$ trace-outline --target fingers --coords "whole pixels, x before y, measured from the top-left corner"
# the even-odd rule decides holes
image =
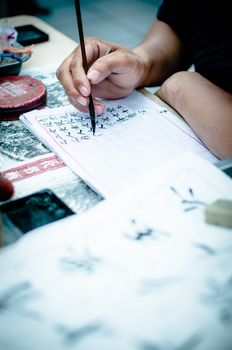
[[[86,111],[88,104],[88,97],[91,92],[91,86],[82,65],[82,61],[81,50],[79,46],[65,59],[57,71],[57,77],[60,81],[63,86],[65,91],[69,97],[70,102],[77,108],[81,111]],[[91,61],[92,58],[90,53],[88,56]]]
[[[95,85],[98,84],[108,77],[112,74],[123,74],[127,73],[134,68],[135,62],[134,64],[131,58],[131,55],[128,55],[125,50],[122,48],[110,53],[106,56],[104,56],[95,61],[88,71],[87,76],[91,83]]]
[[[80,56],[79,48],[75,49],[63,62],[57,71],[57,76],[63,86],[65,91],[69,97],[73,100],[75,99],[82,108],[87,106],[88,102],[87,97],[89,96],[91,89],[89,80],[87,78],[82,66],[82,60]],[[78,77],[77,75],[76,70],[78,71]]]
[[[95,114],[100,114],[104,113],[105,109],[104,103],[103,105],[99,100],[95,99],[93,99]],[[80,111],[86,113],[90,112],[89,111],[88,107],[83,107],[74,99],[69,98],[70,103],[76,108]]]
[[[84,97],[88,97],[91,91],[90,83],[83,68],[82,55],[80,46],[78,46],[63,62],[57,71],[57,76],[64,88],[68,95],[73,97],[77,97],[78,93],[84,96]],[[108,54],[108,52],[111,52],[113,44],[109,43],[93,38],[85,38],[85,48],[88,67],[89,67],[100,57]]]
[[[64,61],[57,72],[57,77],[63,85],[65,90],[69,97],[71,103],[80,111],[87,112],[90,92],[94,97],[111,98],[117,98],[124,97],[135,88],[138,77],[138,59],[134,53],[130,50],[113,43],[107,42],[93,38],[87,38],[85,41],[86,56],[89,69],[87,73],[83,70],[81,48],[77,47]],[[96,113],[102,113],[103,109],[103,105],[96,100],[94,101]]]
[[[11,198],[14,192],[14,188],[12,183],[7,179],[0,174],[0,201],[2,201],[7,200]]]

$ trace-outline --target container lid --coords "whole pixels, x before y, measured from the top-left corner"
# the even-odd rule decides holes
[[[9,120],[18,119],[19,115],[23,113],[31,110],[36,108],[40,106],[46,102],[46,88],[44,84],[38,80],[29,76],[10,76],[6,77],[0,78],[0,120]]]

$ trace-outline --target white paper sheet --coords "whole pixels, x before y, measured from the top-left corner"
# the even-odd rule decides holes
[[[129,184],[148,172],[151,168],[164,162],[185,151],[190,151],[203,157],[213,162],[217,159],[210,153],[185,122],[165,109],[160,107],[152,101],[137,91],[126,98],[121,100],[106,102],[106,113],[97,117],[97,126],[95,135],[92,135],[90,121],[88,115],[79,112],[71,106],[48,110],[34,111],[23,115],[20,120],[52,150],[75,172],[84,180],[105,197],[124,189]]]
[[[232,240],[231,230],[205,224],[203,216],[204,205],[220,198],[232,199],[232,181],[209,163],[188,154],[154,169],[142,179],[124,193],[105,201],[79,217],[72,217],[36,230],[28,235],[12,248],[4,249],[0,255],[0,347],[9,350],[28,350],[35,349],[64,350],[68,348],[83,350],[115,350],[122,349],[131,350],[166,349],[229,350],[232,342],[231,327],[231,284],[232,268],[231,264]],[[188,211],[190,205],[195,207]]]

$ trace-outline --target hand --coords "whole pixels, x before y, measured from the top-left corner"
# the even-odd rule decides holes
[[[0,201],[2,201],[10,199],[13,194],[14,190],[13,184],[7,179],[0,174]]]
[[[90,68],[86,76],[82,64],[82,59],[80,45],[66,58],[57,71],[57,76],[64,88],[72,104],[79,110],[87,112],[88,100],[88,96],[92,93],[94,100],[95,112],[100,115],[104,110],[103,104],[95,98],[118,99],[127,96],[136,88],[140,85],[143,78],[147,71],[145,60],[135,52],[126,48],[120,46],[116,44],[93,38],[86,38],[85,43],[87,62]]]

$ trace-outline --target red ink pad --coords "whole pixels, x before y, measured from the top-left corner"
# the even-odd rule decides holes
[[[37,108],[42,105],[45,105],[46,101],[46,87],[43,83],[36,79],[29,76],[10,76],[6,77],[0,78],[0,120],[13,120],[18,119],[20,114],[31,110]]]

